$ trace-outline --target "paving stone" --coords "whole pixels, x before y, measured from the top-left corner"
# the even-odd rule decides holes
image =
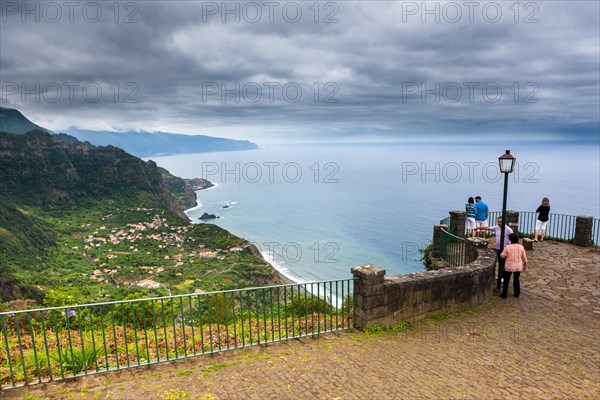
[[[200,357],[133,370],[74,380],[0,392],[1,400],[22,399],[26,394],[38,399],[141,399],[146,400],[179,398],[204,399],[419,399],[600,399],[600,253],[597,248],[580,248],[572,245],[545,241],[536,243],[536,251],[528,253],[530,269],[522,274],[522,289],[520,298],[510,297],[506,300],[494,298],[476,311],[440,321],[424,321],[410,331],[372,335],[345,332],[228,352],[210,357]],[[212,361],[228,365],[210,374],[203,373]],[[180,378],[176,373],[180,367],[192,371],[190,377]],[[580,286],[573,291],[575,280]]]

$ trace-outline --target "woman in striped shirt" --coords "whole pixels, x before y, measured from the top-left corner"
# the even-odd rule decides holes
[[[466,214],[466,219],[467,237],[475,237],[475,232],[474,230],[476,226],[476,220],[477,208],[474,201],[474,197],[468,197],[468,203],[465,204]]]

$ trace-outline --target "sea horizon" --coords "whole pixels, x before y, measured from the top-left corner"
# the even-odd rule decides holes
[[[371,263],[386,269],[389,275],[423,271],[418,249],[429,245],[434,225],[447,216],[450,210],[463,210],[468,197],[481,195],[492,211],[501,211],[503,182],[497,170],[498,158],[508,147],[517,158],[517,168],[509,177],[507,210],[534,211],[544,197],[550,197],[552,212],[557,214],[598,216],[599,184],[597,151],[583,145],[571,144],[558,149],[550,147],[540,153],[537,144],[505,146],[454,146],[450,152],[446,146],[430,144],[393,146],[377,143],[347,146],[310,144],[304,145],[274,145],[256,150],[214,153],[202,153],[150,158],[174,174],[187,178],[201,177],[215,183],[215,187],[197,192],[198,206],[186,211],[193,223],[213,223],[255,244],[267,262],[292,282],[303,282],[347,278],[352,267]],[[201,222],[197,218],[205,212],[218,215],[218,219]],[[554,161],[559,157],[563,162],[559,165]]]

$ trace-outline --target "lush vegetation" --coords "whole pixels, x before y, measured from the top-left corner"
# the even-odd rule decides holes
[[[15,247],[3,239],[2,247],[7,256],[2,263],[9,272],[8,276],[36,292],[36,298],[50,289],[60,290],[81,302],[119,300],[132,293],[141,293],[154,296],[246,287],[277,281],[273,269],[261,259],[255,256],[247,242],[212,224],[194,225],[165,210],[135,206],[123,208],[116,206],[112,200],[97,202],[94,206],[45,209],[29,206],[8,215],[27,217],[20,225],[13,224],[15,234],[4,235],[15,242]],[[5,301],[17,297],[8,292],[3,294]],[[144,196],[139,196],[137,203],[144,204]],[[37,224],[28,224],[32,220]]]
[[[178,200],[165,184],[165,173],[152,162],[145,162],[116,148],[94,148],[80,142],[64,142],[44,132],[34,131],[23,135],[0,133],[0,165],[2,169],[0,180],[0,298],[6,301],[29,298],[41,301],[51,289],[59,290],[80,302],[118,300],[137,293],[147,296],[163,295],[236,288],[279,282],[272,268],[252,251],[247,242],[216,226],[208,224],[193,225],[184,217]],[[170,183],[181,183],[169,174]]]
[[[351,323],[353,304],[350,294],[350,280],[338,288],[338,282],[331,282],[314,296],[307,292],[313,288],[293,285],[209,293],[213,291],[281,283],[273,268],[254,252],[249,243],[212,224],[193,224],[182,214],[182,207],[195,204],[193,188],[208,182],[182,180],[157,167],[152,161],[146,162],[113,147],[95,147],[73,140],[65,141],[41,131],[32,131],[20,136],[0,131],[0,333],[0,385],[4,386],[159,362],[169,359],[347,328]],[[329,299],[334,295],[343,300],[336,308]]]
[[[175,211],[173,204],[173,195],[164,187],[161,174],[155,163],[151,161],[146,162],[115,147],[92,147],[82,142],[65,142],[50,134],[37,130],[22,135],[0,132],[0,163],[2,170],[0,181],[0,192],[2,196],[19,204],[50,206],[65,204],[81,204],[101,198],[130,198],[142,192],[152,195],[165,207]]]
[[[321,293],[327,293],[327,300],[307,293],[310,286],[292,285],[155,299],[139,299],[140,295],[130,295],[126,302],[84,306],[70,305],[74,299],[53,290],[46,298],[45,304],[56,308],[31,312],[0,314],[1,331],[9,333],[5,341],[0,342],[0,385],[5,386],[56,378],[149,364],[193,355],[213,352],[349,328],[352,324],[353,312],[352,299],[348,296],[349,280],[330,285],[322,284]],[[336,295],[343,297],[339,307],[333,307],[328,290],[334,290]]]
[[[196,206],[197,202],[195,190],[205,189],[214,186],[212,183],[205,179],[201,178],[185,179],[172,175],[168,170],[159,167],[164,185],[174,196],[179,208],[184,209],[188,209]]]
[[[432,250],[433,248],[433,244],[431,243],[429,244],[423,248],[419,248],[419,252],[421,255],[421,260],[425,268],[425,270],[429,271],[433,270],[437,270],[438,268],[431,255]]]
[[[0,199],[0,299],[33,298],[41,301],[42,294],[33,284],[20,281],[14,274],[25,275],[43,261],[46,254],[46,249],[56,243],[56,234],[50,227],[37,217],[19,209],[14,205],[4,199]]]

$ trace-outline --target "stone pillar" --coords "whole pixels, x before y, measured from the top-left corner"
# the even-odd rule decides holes
[[[485,239],[481,238],[466,238],[465,255],[465,264],[470,263],[477,259],[479,249],[488,248],[490,243]]]
[[[441,230],[442,228],[447,230],[449,228],[444,224],[435,224],[434,227],[433,233],[432,248],[431,257],[434,258],[439,258],[440,256],[441,238]]]
[[[518,234],[519,232],[519,211],[507,210],[506,213],[506,223],[513,231],[514,232]]]
[[[519,222],[519,213],[518,211],[508,210],[506,212],[506,217],[507,223],[511,223],[518,224]]]
[[[385,270],[372,265],[363,265],[351,269],[352,274],[356,278],[355,282],[356,288],[355,292],[356,294],[356,308],[355,327],[363,331],[370,326],[375,319],[385,316],[387,312],[384,302],[384,288]]]
[[[450,216],[450,233],[456,236],[461,237],[465,237],[466,217],[466,212],[464,211],[455,210],[449,212]]]
[[[594,217],[588,216],[577,216],[576,218],[575,235],[573,241],[574,244],[578,246],[588,247],[592,245],[593,218]]]

